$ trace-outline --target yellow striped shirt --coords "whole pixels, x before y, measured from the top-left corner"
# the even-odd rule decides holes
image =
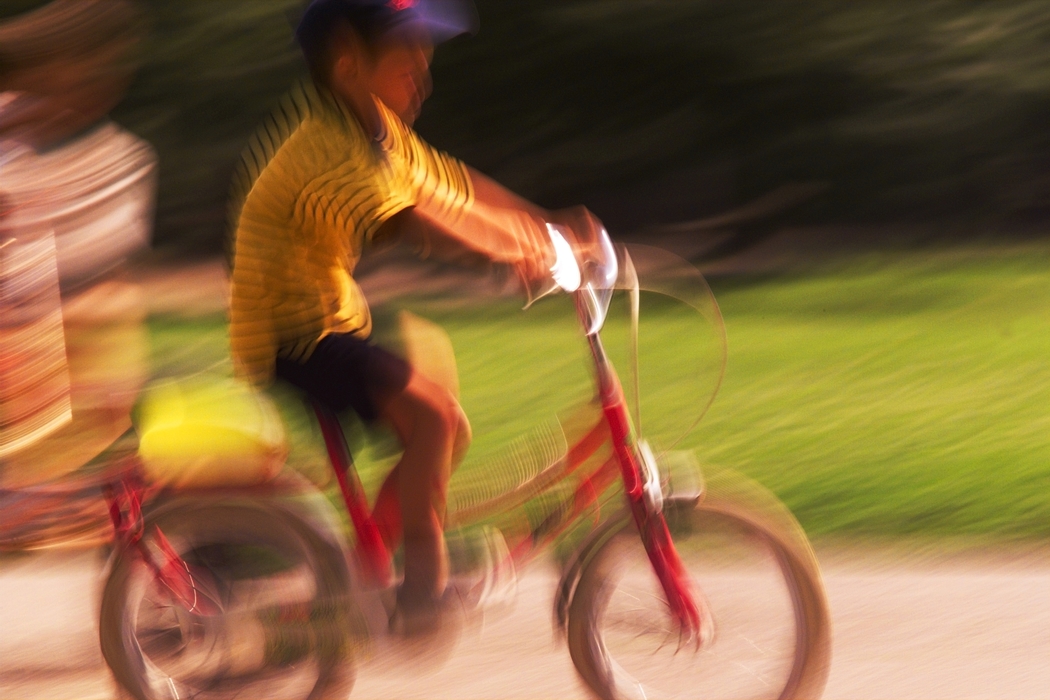
[[[234,180],[230,214],[234,226],[230,320],[231,349],[238,373],[259,384],[271,381],[276,356],[300,360],[308,357],[320,339],[331,332],[351,333],[366,337],[372,329],[368,304],[352,275],[363,249],[383,223],[399,211],[418,205],[436,206],[453,220],[472,205],[473,193],[469,174],[462,163],[434,149],[376,100],[386,132],[379,141],[371,139],[351,112],[329,91],[304,82],[287,95],[250,141]]]

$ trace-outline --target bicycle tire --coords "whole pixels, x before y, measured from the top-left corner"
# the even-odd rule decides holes
[[[603,699],[675,697],[715,698],[734,697],[797,699],[819,697],[827,679],[831,650],[828,604],[816,558],[797,521],[772,495],[748,481],[734,477],[709,482],[703,500],[667,500],[664,511],[678,550],[696,585],[714,626],[714,636],[699,647],[680,647],[677,633],[633,522],[627,517],[612,527],[584,565],[568,608],[567,641],[574,665],[591,692]],[[778,652],[779,664],[771,664],[770,651]],[[784,606],[788,610],[770,610],[771,605]],[[780,588],[778,595],[770,595],[770,589]],[[745,659],[728,658],[739,652]]]
[[[119,696],[143,700],[193,697],[210,700],[240,697],[316,700],[348,696],[354,680],[351,639],[348,567],[341,548],[288,509],[261,500],[247,499],[206,501],[183,499],[169,503],[147,520],[146,539],[157,525],[181,556],[210,577],[223,609],[219,615],[193,616],[173,603],[135,549],[123,550],[115,559],[103,591],[100,615],[101,651],[117,683]]]

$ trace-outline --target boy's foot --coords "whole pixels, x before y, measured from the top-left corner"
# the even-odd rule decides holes
[[[435,636],[442,631],[456,629],[462,625],[463,607],[459,595],[453,588],[448,588],[442,596],[423,595],[409,593],[402,587],[397,590],[395,607],[390,617],[390,631],[395,635],[408,638],[419,638]]]
[[[452,571],[445,592],[440,596],[426,595],[397,588],[394,606],[389,618],[389,628],[392,633],[404,637],[422,637],[447,629],[451,631],[462,627],[466,617],[473,613],[512,603],[516,595],[517,580],[514,564],[505,540],[499,530],[491,527],[482,527],[454,533],[447,538],[449,556]]]
[[[514,563],[503,535],[497,528],[482,527],[451,534],[447,539],[450,561],[452,570],[448,587],[458,591],[464,610],[483,610],[512,602],[516,598],[517,580]]]

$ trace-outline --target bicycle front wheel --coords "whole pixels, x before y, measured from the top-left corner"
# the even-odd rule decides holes
[[[818,698],[823,689],[830,660],[829,618],[825,593],[814,555],[797,523],[775,499],[751,487],[709,491],[701,504],[668,501],[665,513],[676,547],[693,581],[710,633],[699,643],[682,640],[634,525],[625,519],[620,530],[595,552],[582,572],[570,606],[567,632],[571,656],[584,681],[600,698]]]

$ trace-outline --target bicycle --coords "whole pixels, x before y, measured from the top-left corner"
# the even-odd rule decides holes
[[[632,367],[633,403],[621,385],[601,338],[615,288],[625,289],[636,340],[640,289],[676,293],[668,278],[689,285],[698,296],[685,302],[720,324],[717,307],[699,272],[672,256],[650,250],[615,250],[604,231],[596,241],[571,241],[568,232],[550,228],[559,259],[553,269],[559,288],[573,296],[595,372],[597,400],[593,423],[565,445],[556,445],[506,484],[452,484],[448,517],[449,530],[492,522],[539,499],[549,507],[522,532],[474,552],[497,571],[521,568],[589,517],[597,520],[613,501],[626,497],[626,506],[594,528],[567,559],[555,600],[554,621],[585,684],[600,698],[703,696],[817,698],[826,680],[830,657],[829,614],[816,559],[798,523],[774,497],[747,481],[729,476],[705,477],[694,459],[668,450],[657,451],[636,432],[641,423],[636,367]],[[102,480],[116,539],[101,604],[100,637],[103,653],[124,695],[135,698],[230,697],[346,697],[352,687],[356,661],[386,643],[400,643],[388,633],[395,556],[385,548],[367,509],[367,499],[336,417],[317,407],[317,416],[357,545],[351,555],[332,508],[303,480],[259,478],[207,489],[160,490],[144,475],[142,465],[129,455]],[[660,269],[664,284],[642,285],[633,262],[639,255]],[[490,577],[468,592],[484,597]]]

